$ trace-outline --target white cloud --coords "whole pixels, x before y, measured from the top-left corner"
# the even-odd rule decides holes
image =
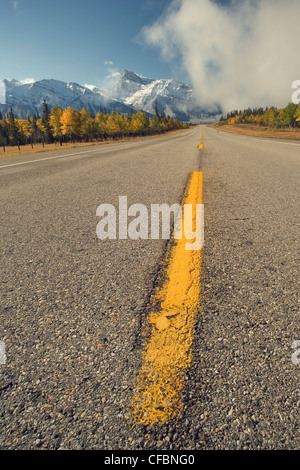
[[[119,78],[121,74],[119,74],[121,73],[117,71],[113,71],[109,73],[106,77],[107,79],[111,79],[114,80]]]
[[[83,86],[88,89],[92,91],[96,88],[96,86],[92,84],[84,84]]]
[[[34,78],[26,78],[22,80],[20,80],[21,85],[22,84],[32,84],[36,81],[35,80]]]
[[[209,104],[216,101],[223,106],[224,111],[257,106],[285,106],[291,99],[292,92],[291,87],[292,82],[300,77],[299,32],[300,0],[231,0],[230,4],[221,6],[212,0],[173,0],[169,7],[157,22],[143,29],[143,37],[147,43],[160,49],[163,58],[167,61],[176,63],[180,62],[182,67],[189,75],[201,104]]]
[[[13,3],[13,8],[16,12],[18,8],[18,0],[14,0]]]
[[[104,88],[109,88],[113,87],[118,80],[120,78],[121,74],[118,68],[119,67],[116,67],[112,61],[108,60],[107,59],[104,63],[104,64],[107,68],[107,74],[105,78],[105,80],[102,84],[103,89]]]

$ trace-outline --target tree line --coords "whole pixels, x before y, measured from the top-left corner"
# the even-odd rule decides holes
[[[271,107],[261,108],[263,107],[253,109],[249,108],[242,111],[236,110],[228,113],[226,117],[222,116],[220,120],[220,124],[255,124],[277,128],[296,127],[300,127],[300,104],[289,103],[286,107],[282,108]]]
[[[157,111],[155,116],[150,117],[143,112],[127,115],[123,115],[115,113],[105,113],[101,111],[95,116],[92,116],[90,112],[84,107],[81,111],[68,107],[66,110],[55,106],[50,109],[45,100],[42,109],[42,116],[34,114],[33,116],[26,119],[18,119],[14,114],[11,108],[5,117],[0,114],[0,145],[5,150],[5,146],[20,146],[28,144],[32,146],[36,143],[60,143],[61,146],[64,142],[82,142],[101,141],[109,139],[118,139],[124,137],[129,137],[156,134],[178,129],[188,128],[189,124],[181,122],[163,114],[159,115]]]

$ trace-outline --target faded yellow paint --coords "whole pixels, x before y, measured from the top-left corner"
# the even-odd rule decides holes
[[[192,361],[192,348],[195,319],[200,310],[200,300],[201,250],[195,251],[186,250],[186,243],[191,241],[184,238],[175,240],[168,257],[168,265],[166,269],[166,280],[156,293],[153,300],[153,312],[149,316],[149,321],[152,328],[150,338],[144,352],[143,363],[138,379],[132,405],[132,415],[137,422],[150,426],[156,423],[162,423],[173,418],[179,413],[182,406],[181,401],[186,371]],[[193,204],[193,209],[198,204],[202,204],[202,192],[203,176],[202,172],[193,172],[191,176],[183,204]],[[195,224],[195,210],[193,210],[193,219]],[[155,306],[160,304],[158,311]]]

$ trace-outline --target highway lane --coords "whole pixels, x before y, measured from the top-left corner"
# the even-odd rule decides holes
[[[1,414],[0,448],[138,449],[299,448],[299,367],[291,359],[293,341],[299,339],[299,144],[254,139],[226,134],[207,127],[198,128],[176,135],[81,149],[61,150],[53,153],[0,159],[1,202],[1,283],[0,340],[5,340],[7,363],[0,366]],[[202,313],[198,318],[194,340],[192,365],[187,374],[182,414],[166,424],[147,427],[132,423],[129,411],[136,378],[142,364],[142,356],[148,324],[146,309],[166,248],[166,242],[154,240],[98,240],[96,236],[96,208],[103,203],[117,204],[119,195],[128,195],[128,204],[179,203],[191,172],[198,170],[204,173],[205,237],[202,264]],[[202,150],[197,148],[202,136],[204,141]]]
[[[204,146],[200,166],[204,173],[205,231],[205,246],[202,269],[203,309],[195,337],[194,354],[194,366],[190,372],[189,381],[199,386],[187,390],[188,407],[185,419],[192,424],[200,417],[200,426],[195,431],[204,448],[257,449],[294,449],[299,448],[299,414],[300,368],[291,361],[293,341],[299,339],[299,294],[300,166],[300,143],[242,137],[206,128],[204,134]]]
[[[4,389],[1,399],[1,446],[12,448],[110,448],[130,446],[130,432],[126,424],[136,376],[140,369],[143,335],[142,322],[146,322],[144,308],[148,301],[161,259],[165,253],[166,240],[99,240],[96,236],[96,209],[100,204],[109,203],[117,207],[119,196],[128,196],[128,204],[141,203],[145,205],[180,202],[191,171],[197,170],[199,165],[198,142],[199,128],[176,135],[110,145],[89,148],[36,155],[30,159],[26,156],[1,160],[1,294],[1,308],[0,337],[6,344],[7,365],[1,368],[1,385]]]
[[[173,140],[175,134],[177,140],[184,136],[180,132],[167,135],[161,134],[157,136],[136,138],[123,141],[111,141],[103,142],[100,144],[72,147],[74,148],[64,148],[64,145],[60,146],[55,150],[39,152],[31,154],[24,154],[16,155],[12,158],[3,156],[0,162],[0,167],[5,168],[20,166],[47,161],[55,160],[63,158],[77,157],[82,158],[89,155],[96,154],[107,154],[111,152],[115,153],[118,150],[124,150],[156,144],[162,139],[165,143]]]

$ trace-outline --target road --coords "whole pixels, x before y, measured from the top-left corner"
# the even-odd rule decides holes
[[[292,361],[292,342],[299,340],[299,230],[300,224],[299,167],[300,143],[235,136],[206,127],[197,127],[178,134],[118,143],[0,159],[1,228],[1,283],[0,340],[5,344],[6,364],[0,364],[0,449],[101,449],[108,450],[299,449],[300,365]],[[143,353],[149,331],[148,307],[167,249],[167,240],[100,240],[96,234],[96,209],[101,204],[118,205],[118,196],[127,196],[129,204],[172,204],[181,202],[191,172],[203,171],[203,202],[205,206],[205,243],[202,254],[200,311],[194,326],[191,364],[186,373],[181,408],[177,416],[164,423],[147,425],[132,421],[130,409],[138,375],[143,363]],[[203,138],[203,148],[197,148]]]

